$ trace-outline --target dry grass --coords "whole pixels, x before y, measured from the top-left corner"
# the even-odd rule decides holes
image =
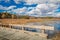
[[[32,22],[40,22],[49,21],[56,20],[60,20],[60,19],[0,19],[0,23],[8,24],[12,23],[10,24],[24,24]]]

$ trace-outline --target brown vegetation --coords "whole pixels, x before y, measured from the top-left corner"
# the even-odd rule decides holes
[[[54,20],[60,20],[60,18],[54,17],[36,17],[25,15],[18,15],[5,12],[3,13],[4,12],[0,13],[0,23],[11,24],[9,23],[16,24],[25,24],[31,22],[41,22],[48,21],[51,20],[49,21]]]
[[[60,32],[59,32],[51,39],[56,40],[60,40]]]
[[[42,22],[46,21],[50,21],[54,20],[52,21],[56,20],[60,20],[60,19],[0,19],[0,23],[11,24],[9,23],[16,24],[24,24],[32,22]]]

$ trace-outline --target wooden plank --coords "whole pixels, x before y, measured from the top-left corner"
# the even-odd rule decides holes
[[[45,25],[37,26],[32,25],[34,26],[28,25],[24,25],[24,27],[36,28],[38,28],[44,30],[54,30],[54,26],[43,26]]]
[[[38,28],[44,30],[54,30],[54,26],[48,26],[40,25],[42,26],[30,25],[21,25],[15,24],[11,24],[9,25],[14,26],[25,27],[36,28]]]

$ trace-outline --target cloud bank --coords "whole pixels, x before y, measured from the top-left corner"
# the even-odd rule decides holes
[[[58,10],[60,9],[58,9],[60,6],[60,0],[13,0],[14,1],[16,5],[14,6],[15,5],[11,6],[11,5],[8,7],[7,7],[0,5],[1,9],[0,7],[0,10],[7,10],[13,13],[15,13],[19,15],[27,15],[31,16],[42,17],[51,16],[56,17],[60,17],[60,11],[59,13],[55,13],[57,9]],[[23,1],[24,3],[24,5],[29,5],[27,6],[37,4],[36,6],[32,7],[28,7],[24,6],[20,8],[21,7],[17,7],[17,5],[21,4]],[[8,2],[12,0],[1,0],[0,0],[1,3],[3,1]],[[20,5],[20,6],[21,6],[22,5]]]

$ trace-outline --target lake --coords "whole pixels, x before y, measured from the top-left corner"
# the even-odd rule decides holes
[[[60,31],[60,20],[52,20],[54,21],[50,21],[38,22],[26,23],[29,25],[38,25],[36,26],[41,25],[52,26],[54,26],[56,28],[54,29]]]

